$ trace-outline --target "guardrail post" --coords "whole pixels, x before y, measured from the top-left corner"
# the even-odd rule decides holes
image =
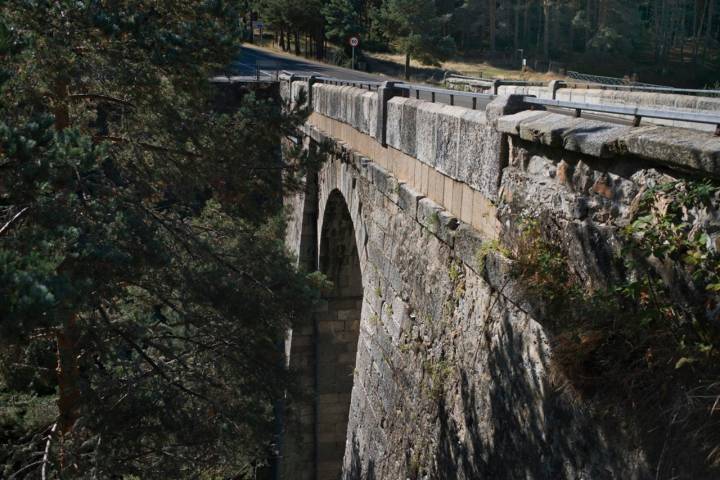
[[[556,99],[557,91],[562,88],[566,88],[568,86],[567,85],[564,81],[560,80],[553,80],[549,82],[549,89],[551,93],[551,97],[554,101]]]
[[[308,89],[307,98],[308,106],[309,110],[313,110],[313,86],[315,82],[316,84],[316,76],[312,75],[310,76],[309,76],[307,81]]]
[[[395,82],[385,81],[378,89],[378,96],[377,125],[379,137],[377,139],[383,147],[387,147],[387,102],[392,98],[397,95],[398,91],[395,87]]]
[[[493,79],[492,85],[493,95],[498,95],[499,89],[499,88],[502,84],[502,80],[496,79],[494,81]]]

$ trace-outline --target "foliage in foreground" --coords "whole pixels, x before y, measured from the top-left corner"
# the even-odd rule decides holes
[[[238,50],[238,13],[229,1],[40,1],[0,0],[0,427],[0,477],[94,478],[181,478],[241,476],[267,457],[271,438],[273,402],[282,396],[288,381],[278,343],[290,323],[303,320],[314,298],[314,288],[293,267],[282,243],[281,186],[293,184],[309,160],[301,157],[291,166],[282,162],[278,145],[302,117],[301,111],[283,115],[276,104],[248,94],[234,114],[213,112],[216,93],[207,78],[227,65]]]

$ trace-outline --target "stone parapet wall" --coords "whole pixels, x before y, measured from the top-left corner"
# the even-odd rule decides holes
[[[455,89],[485,93],[495,93],[502,96],[517,95],[528,95],[543,99],[554,99],[562,101],[600,105],[640,107],[649,109],[688,112],[699,112],[716,113],[720,112],[720,98],[708,96],[680,94],[658,91],[632,91],[631,89],[593,88],[589,84],[587,89],[561,83],[554,90],[551,85],[504,85],[500,84],[496,87],[492,81],[483,81],[452,78],[447,81],[448,86]],[[679,127],[711,132],[715,130],[715,125],[661,119],[643,118],[643,124],[650,124]],[[606,117],[630,118],[623,115],[607,113],[602,113]]]
[[[496,199],[502,165],[501,156],[501,135],[489,122],[485,112],[405,98],[393,98],[388,103],[388,128],[387,139],[388,145],[414,158],[452,179],[467,185],[494,201]]]
[[[561,88],[556,90],[554,95],[551,87],[502,86],[498,90],[498,95],[532,95],[540,98],[596,105],[607,105],[628,106],[662,110],[689,112],[696,112],[701,111],[711,113],[720,112],[720,98],[664,93],[642,92],[607,89],[579,88]],[[702,131],[715,131],[715,125],[651,118],[643,118],[642,123],[687,128]],[[604,116],[623,118],[629,117],[617,114],[603,113]]]
[[[345,123],[365,134],[378,138],[377,112],[378,104],[378,96],[376,92],[348,86],[337,86],[321,84],[313,85],[312,105],[315,112]]]

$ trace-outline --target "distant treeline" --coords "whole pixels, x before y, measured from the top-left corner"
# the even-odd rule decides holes
[[[519,58],[520,52],[534,64],[547,66],[550,61],[565,63],[570,67],[585,68],[601,73],[628,73],[631,65],[652,66],[656,75],[665,75],[682,64],[681,72],[699,82],[698,74],[706,77],[718,67],[717,55],[720,26],[718,0],[371,0],[247,0],[247,7],[275,29],[278,43],[287,50],[298,52],[302,50],[322,58],[325,53],[325,40],[346,45],[350,35],[361,35],[365,48],[376,50],[390,49],[432,64],[456,52],[499,61]]]

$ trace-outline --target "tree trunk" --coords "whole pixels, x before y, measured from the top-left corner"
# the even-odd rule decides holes
[[[544,59],[549,62],[550,54],[550,39],[551,25],[550,21],[551,13],[551,0],[544,0],[543,5],[544,27],[543,54]]]
[[[531,0],[526,0],[525,2],[523,14],[523,30],[522,43],[524,47],[527,47],[528,43],[530,39],[530,19],[529,17],[531,5]]]
[[[710,41],[712,37],[713,21],[715,13],[715,0],[708,0],[708,14],[707,27],[705,33],[706,42]],[[707,47],[707,42],[706,45]]]
[[[79,376],[79,370],[76,359],[78,334],[77,329],[77,321],[75,315],[70,315],[57,335],[57,357],[58,363],[57,368],[59,392],[58,404],[60,417],[60,432],[65,435],[71,431],[78,417],[77,409],[80,396],[78,384]]]
[[[497,21],[496,16],[496,0],[488,0],[488,10],[489,32],[489,40],[490,52],[494,55],[496,48],[496,25]]]
[[[697,64],[698,58],[700,39],[702,38],[702,34],[705,27],[707,6],[705,2],[701,2],[699,21],[696,20],[696,29],[694,33],[693,50],[693,64]],[[696,0],[696,19],[698,15],[697,10],[698,3]]]
[[[410,54],[406,52],[405,59],[404,76],[405,80],[409,80],[410,76]]]
[[[78,341],[77,320],[75,313],[68,313],[61,327],[56,336],[57,354],[58,395],[59,429],[61,444],[60,469],[63,470],[66,466],[62,446],[65,442],[65,437],[71,433],[75,424],[79,417],[80,392],[79,387],[79,369],[77,361],[77,345]]]
[[[713,20],[714,12],[715,0],[708,0],[707,25],[705,32],[703,45],[702,54],[703,61],[706,61],[708,48],[712,38]]]
[[[294,38],[295,42],[295,55],[299,56],[301,55],[300,34],[299,32],[295,32]]]
[[[598,30],[608,26],[609,20],[609,0],[599,0],[598,5]]]
[[[513,41],[514,55],[517,55],[519,49],[520,19],[520,0],[516,0],[515,4],[513,5],[514,11],[514,30]]]
[[[55,117],[54,127],[58,132],[62,131],[68,127],[70,123],[70,119],[68,101],[68,94],[69,82],[63,78],[57,78],[53,85],[53,113]]]

